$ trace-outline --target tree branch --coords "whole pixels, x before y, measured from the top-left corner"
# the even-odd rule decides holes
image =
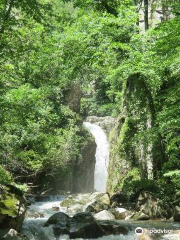
[[[10,0],[9,5],[8,7],[8,3],[9,2],[5,1],[4,6],[4,13],[2,19],[2,26],[0,30],[0,33],[3,33],[5,30],[6,24],[10,17],[11,11],[13,6],[14,0]]]

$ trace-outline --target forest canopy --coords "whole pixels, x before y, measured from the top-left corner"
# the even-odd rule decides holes
[[[52,179],[58,178],[63,179],[65,175],[72,176],[73,169],[81,155],[81,151],[85,137],[82,133],[82,123],[87,115],[105,116],[110,115],[117,118],[123,115],[127,117],[122,129],[124,136],[119,138],[116,144],[118,156],[127,158],[133,162],[135,158],[132,154],[135,141],[143,142],[145,150],[151,142],[161,150],[155,149],[153,175],[155,181],[165,184],[167,178],[171,180],[172,188],[176,195],[180,190],[179,174],[180,164],[180,95],[179,73],[180,65],[180,1],[104,0],[21,0],[1,0],[0,5],[0,125],[0,183],[13,182],[21,184],[32,182],[45,190],[51,185]],[[160,8],[161,14],[160,21],[156,22],[153,17],[153,13]],[[77,92],[75,101],[70,98],[72,89]],[[115,185],[114,189],[122,188],[122,182]],[[38,181],[43,173],[46,181]],[[140,176],[145,179],[149,176]],[[139,24],[141,18],[143,23]]]

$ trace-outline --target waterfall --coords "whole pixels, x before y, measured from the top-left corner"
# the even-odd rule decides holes
[[[94,177],[94,188],[96,191],[105,192],[106,190],[106,185],[108,173],[107,168],[108,168],[109,156],[109,145],[106,134],[105,133],[100,126],[96,125],[97,124],[92,124],[88,122],[84,122],[84,125],[88,130],[94,137],[97,145],[95,158],[96,158],[95,170]]]

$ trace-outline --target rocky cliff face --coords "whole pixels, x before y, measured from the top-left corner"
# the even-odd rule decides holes
[[[68,180],[64,182],[65,188],[67,190],[69,190],[73,192],[85,193],[94,191],[94,178],[95,160],[96,144],[94,138],[87,132],[84,128],[80,134],[84,139],[84,141],[80,149],[81,155],[77,160],[73,168],[73,173],[72,175]],[[65,101],[67,105],[68,105],[70,109],[77,113],[79,113],[80,109],[82,94],[82,92],[81,87],[79,83],[73,83],[65,93],[64,92],[65,97]]]
[[[63,191],[77,193],[77,192],[82,193],[90,192],[94,191],[94,178],[95,160],[96,144],[94,139],[91,135],[87,130],[82,128],[80,132],[79,131],[79,136],[81,139],[81,143],[79,147],[79,154],[77,158],[73,161],[69,163],[69,171],[68,171],[64,173],[64,177],[59,179],[58,180],[57,176],[53,186],[52,191],[48,192],[48,194],[50,193],[55,194],[59,194]]]
[[[128,133],[125,132],[130,130],[126,128],[125,124],[125,120],[124,116],[121,115],[118,120],[115,127],[114,128],[111,132],[110,137],[110,157],[108,170],[108,174],[107,191],[111,193],[115,192],[122,188],[122,184],[124,179],[132,168],[130,159],[125,152],[125,151],[121,150],[121,148],[125,148],[123,146],[124,141],[126,144],[129,140],[128,137],[129,137]],[[128,152],[133,158],[133,156],[131,152],[131,148],[130,146]]]
[[[150,180],[156,177],[157,172],[162,169],[162,165],[165,160],[160,134],[154,131],[150,138],[148,134],[155,124],[156,116],[153,100],[151,94],[147,89],[144,83],[144,81],[138,73],[129,77],[124,91],[124,95],[122,113],[120,114],[116,124],[110,135],[110,158],[108,171],[109,175],[108,184],[107,188],[109,192],[114,192],[124,188],[130,182],[135,180],[148,179]]]
[[[81,151],[82,151],[82,156],[77,163],[74,168],[73,180],[72,187],[72,192],[86,193],[94,191],[94,176],[95,164],[95,160],[96,144],[94,138],[89,135],[91,134],[88,134],[88,136]]]
[[[79,112],[80,110],[81,100],[82,96],[82,92],[81,85],[78,83],[72,83],[69,87],[64,93],[65,104],[67,104],[71,110],[73,110],[75,112]]]
[[[126,116],[120,115],[115,127],[111,132],[110,137],[110,158],[108,172],[108,176],[107,190],[112,193],[123,189],[126,184],[133,180],[148,179],[153,179],[153,170],[155,167],[154,160],[155,162],[154,147],[154,143],[150,143],[146,142],[146,139],[141,139],[135,138],[139,130],[135,118]]]
[[[109,137],[110,132],[114,127],[116,123],[116,119],[112,117],[108,116],[104,117],[90,116],[88,117],[87,117],[86,121],[92,123],[94,123],[102,128]]]

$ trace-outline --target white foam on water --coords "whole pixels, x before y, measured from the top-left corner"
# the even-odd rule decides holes
[[[47,217],[47,219],[55,213],[55,210],[54,212],[53,207],[58,207],[59,209],[59,211],[64,212],[68,209],[65,208],[60,206],[60,202],[62,201],[52,201],[48,202],[36,202],[36,203],[31,205],[29,209],[28,208],[29,215],[34,213],[38,213],[43,215],[46,220]]]

